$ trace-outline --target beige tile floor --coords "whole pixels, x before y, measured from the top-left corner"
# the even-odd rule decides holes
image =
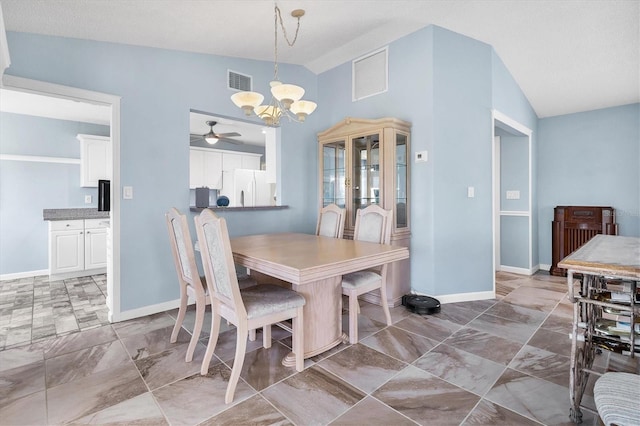
[[[193,311],[188,313],[185,327],[175,344],[168,343],[176,312],[171,311],[111,325],[106,325],[12,346],[0,351],[0,424],[72,424],[273,425],[418,425],[504,425],[569,424],[569,334],[572,308],[567,299],[565,281],[542,273],[529,277],[499,273],[496,299],[443,305],[441,314],[420,317],[399,306],[392,310],[393,326],[385,325],[380,307],[362,302],[359,330],[361,341],[355,345],[343,344],[326,353],[308,360],[302,373],[282,366],[280,361],[290,349],[291,339],[287,332],[274,328],[272,349],[262,349],[260,339],[249,343],[241,377],[232,405],[223,404],[234,353],[235,329],[223,331],[207,376],[198,374],[208,336],[204,331],[192,363],[183,362],[193,323]],[[605,353],[597,356],[596,368],[640,372],[639,362]],[[598,424],[598,417],[584,409],[584,425]],[[592,379],[583,402],[593,408]]]

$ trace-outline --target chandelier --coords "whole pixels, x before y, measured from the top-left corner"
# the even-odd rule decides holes
[[[255,113],[268,126],[278,126],[282,117],[287,117],[289,121],[304,122],[307,116],[313,112],[317,106],[316,102],[302,100],[305,90],[301,87],[296,85],[283,83],[278,80],[278,63],[277,59],[278,49],[278,21],[285,39],[291,48],[297,40],[300,24],[300,19],[306,12],[301,9],[293,10],[290,15],[298,20],[294,38],[290,41],[282,21],[280,10],[276,3],[274,10],[274,78],[270,83],[272,97],[268,104],[262,104],[264,96],[258,92],[246,91],[237,92],[230,97],[232,101],[248,115]]]

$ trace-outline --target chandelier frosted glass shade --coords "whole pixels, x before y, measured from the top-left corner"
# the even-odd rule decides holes
[[[271,81],[271,92],[274,97],[281,103],[284,109],[289,109],[292,103],[301,99],[305,92],[303,88],[299,86],[291,84],[283,84],[278,81]]]
[[[242,109],[245,113],[245,115],[249,115],[262,103],[264,99],[263,95],[257,92],[245,91],[234,93],[231,97],[232,102],[238,107]]]
[[[290,111],[295,114],[299,121],[301,122],[305,121],[306,117],[315,111],[317,104],[311,101],[300,100],[293,103],[290,108]]]

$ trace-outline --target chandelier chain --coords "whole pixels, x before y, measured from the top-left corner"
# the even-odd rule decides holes
[[[297,17],[297,24],[295,34],[292,42],[289,40],[286,29],[283,23],[280,9],[276,3],[274,11],[274,80],[278,81],[278,59],[277,61],[278,53],[278,22],[279,22],[285,39],[287,43],[290,47],[293,47],[297,39],[299,31],[300,25],[300,17]]]

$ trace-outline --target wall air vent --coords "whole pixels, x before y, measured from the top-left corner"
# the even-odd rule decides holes
[[[378,50],[352,61],[352,81],[353,101],[355,101],[388,91],[388,46]]]
[[[242,74],[234,71],[228,70],[228,88],[233,90],[244,91],[252,91],[252,77],[248,75]]]

